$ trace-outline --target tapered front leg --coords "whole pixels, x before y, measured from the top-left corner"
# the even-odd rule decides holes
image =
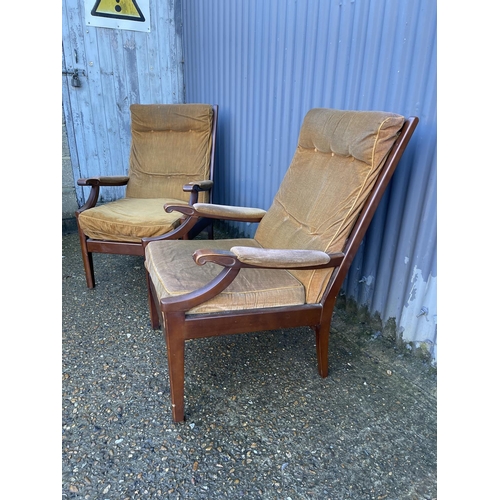
[[[93,262],[92,253],[88,251],[87,244],[87,238],[83,231],[78,226],[78,230],[81,248],[82,257],[86,279],[87,287],[91,289],[95,288],[95,280]]]
[[[167,349],[167,354],[169,367],[170,385],[170,389],[172,405],[172,413],[174,422],[179,422],[184,420],[184,370],[185,344],[183,328],[184,320],[184,313],[175,313],[163,314],[164,331]]]

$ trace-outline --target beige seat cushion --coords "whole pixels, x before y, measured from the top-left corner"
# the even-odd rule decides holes
[[[164,234],[176,228],[182,215],[178,212],[166,213],[163,207],[166,203],[173,204],[186,204],[186,202],[175,199],[161,198],[146,199],[130,198],[125,198],[108,203],[86,210],[79,215],[79,225],[83,232],[92,239],[131,242],[141,242],[141,238],[157,236]]]
[[[261,247],[254,239],[229,239],[227,240],[181,240],[150,242],[146,248],[145,265],[150,275],[159,300],[165,297],[182,295],[196,290],[207,284],[221,272],[222,267],[211,263],[200,266],[193,261],[192,254],[199,248],[229,250],[234,246]],[[302,283],[286,270],[280,269],[242,269],[234,281],[222,293],[210,300],[190,310],[189,314],[218,312],[234,310],[284,306],[305,304],[305,291]]]

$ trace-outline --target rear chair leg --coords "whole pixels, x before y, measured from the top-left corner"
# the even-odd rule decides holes
[[[322,323],[314,328],[316,332],[316,348],[318,364],[318,370],[321,377],[325,378],[328,374],[328,351],[330,331],[330,320],[326,321],[323,320]]]
[[[151,327],[156,330],[160,328],[159,316],[157,304],[156,300],[156,296],[153,289],[149,273],[146,271],[147,286],[148,294],[148,301],[150,317]]]
[[[316,347],[318,363],[318,370],[321,377],[325,378],[328,374],[328,352],[330,333],[330,327],[336,301],[336,296],[334,300],[324,305],[320,324],[315,326],[314,329],[316,333]]]
[[[214,230],[213,221],[212,224],[211,222],[207,228],[207,235],[208,239],[213,240],[214,238]]]

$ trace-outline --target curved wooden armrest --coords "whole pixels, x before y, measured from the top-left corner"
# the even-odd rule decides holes
[[[183,186],[183,191],[187,192],[196,191],[207,191],[211,189],[212,189],[213,185],[214,184],[212,180],[204,180],[200,181],[193,181]]]
[[[194,252],[193,257],[194,261],[199,265],[203,265],[208,262],[214,263],[227,268],[254,268],[311,270],[336,267],[340,265],[344,259],[345,255],[341,252],[329,254],[319,251],[308,250],[268,249],[264,249],[252,247],[232,247],[231,251],[200,249]]]
[[[105,186],[122,186],[127,184],[129,180],[129,176],[103,176],[99,177],[83,178],[78,179],[77,184],[80,186],[98,186],[96,187]]]
[[[77,185],[82,186],[89,186],[91,189],[87,200],[83,206],[76,211],[77,217],[82,212],[88,209],[96,206],[98,200],[100,187],[103,186],[122,186],[127,184],[129,180],[129,176],[103,176],[101,177],[81,178],[77,180]]]
[[[165,211],[169,213],[175,211],[179,212],[185,216],[178,227],[168,233],[154,237],[142,238],[142,244],[144,248],[152,241],[173,240],[182,239],[196,223],[199,219],[199,215],[193,207],[189,205],[171,205],[165,204],[164,207]]]
[[[186,311],[211,299],[220,293],[232,283],[242,268],[295,269],[319,269],[339,266],[344,258],[344,253],[327,254],[323,252],[303,250],[277,250],[276,253],[267,249],[262,249],[250,247],[232,247],[243,255],[261,251],[268,256],[268,261],[260,265],[243,262],[233,251],[201,249],[194,252],[193,258],[197,265],[203,265],[209,262],[217,264],[223,267],[220,273],[210,283],[199,289],[186,294],[161,299],[160,303],[163,312]],[[280,262],[276,264],[278,260],[278,253],[282,255]]]
[[[191,217],[200,217],[200,216],[193,206],[189,205],[173,205],[165,204],[164,206],[164,210],[168,213],[175,211],[182,213],[184,215]]]
[[[199,215],[204,217],[220,219],[221,220],[229,220],[241,222],[260,222],[266,213],[264,209],[257,208],[241,207],[224,205],[220,205],[208,203],[195,203],[193,206]]]
[[[186,294],[178,296],[173,296],[166,298],[161,298],[160,303],[161,309],[166,312],[182,311],[186,311],[211,299],[220,293],[230,285],[241,269],[237,268],[225,267],[218,276],[202,288]]]
[[[243,263],[239,261],[237,257],[233,252],[224,250],[197,249],[193,254],[193,259],[197,265],[203,265],[207,263],[207,262],[211,262],[227,268],[239,268],[245,267]]]
[[[183,192],[191,192],[189,203],[191,206],[198,202],[198,193],[201,191],[210,191],[213,186],[213,180],[203,180],[201,181],[193,181],[183,186]]]

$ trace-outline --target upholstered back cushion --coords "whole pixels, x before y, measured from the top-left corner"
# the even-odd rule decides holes
[[[183,104],[143,105],[135,104],[130,106],[132,139],[130,156],[129,173],[130,178],[125,195],[132,198],[173,198],[189,201],[189,193],[183,193],[183,186],[192,181],[209,179],[209,173],[212,142],[212,130],[213,110],[211,105],[199,104]],[[209,201],[206,192],[200,192],[199,201]]]
[[[384,112],[345,111],[326,109],[312,109],[305,117],[299,136],[298,147],[271,207],[258,226],[255,238],[264,248],[310,249],[328,252],[342,251],[346,240],[376,180],[382,166],[404,122],[404,117]],[[291,271],[306,287],[306,302],[311,303],[319,301],[331,274],[331,270]]]

